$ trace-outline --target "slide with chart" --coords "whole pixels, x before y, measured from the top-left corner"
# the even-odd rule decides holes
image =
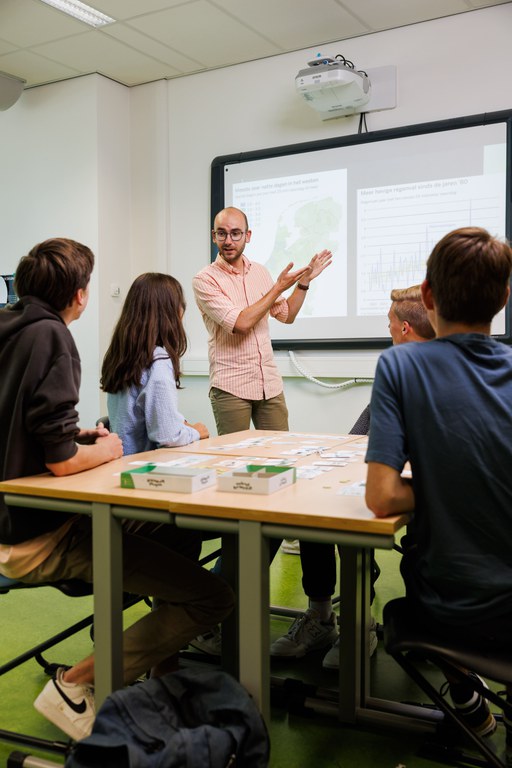
[[[389,344],[388,317],[390,291],[423,282],[427,259],[434,245],[449,231],[463,226],[480,226],[500,237],[511,237],[508,202],[512,173],[512,148],[506,145],[512,133],[512,111],[451,120],[298,145],[217,158],[212,165],[212,210],[232,204],[246,212],[253,235],[245,253],[250,259],[264,264],[275,278],[290,261],[297,268],[308,263],[313,254],[327,247],[333,254],[333,263],[312,285],[298,319],[288,326],[271,319],[271,333],[275,348],[352,347],[381,347]],[[492,333],[508,341],[508,316],[504,310],[494,321]]]

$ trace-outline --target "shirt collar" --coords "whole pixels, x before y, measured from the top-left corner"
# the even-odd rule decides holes
[[[220,254],[218,254],[214,263],[218,267],[232,274],[244,274],[248,272],[251,267],[251,263],[244,254],[242,254],[243,270],[241,270],[229,264],[224,260]]]

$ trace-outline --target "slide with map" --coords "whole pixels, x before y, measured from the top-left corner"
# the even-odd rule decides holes
[[[331,140],[217,158],[212,165],[212,213],[229,204],[246,211],[253,237],[245,252],[250,259],[264,264],[275,278],[290,261],[297,268],[308,263],[314,253],[328,247],[333,253],[333,265],[313,282],[299,317],[290,326],[271,319],[272,338],[275,348],[310,347],[384,346],[389,343],[387,324],[390,290],[419,283],[425,278],[426,262],[434,244],[446,233],[461,226],[480,226],[501,237],[510,236],[510,212],[507,201],[510,196],[511,152],[506,139],[512,132],[512,112],[487,115],[485,122],[465,118]],[[493,333],[508,341],[508,315],[504,311],[494,320]]]

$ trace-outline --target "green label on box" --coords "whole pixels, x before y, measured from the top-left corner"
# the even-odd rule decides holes
[[[263,472],[271,474],[277,474],[290,471],[293,472],[294,480],[296,471],[294,467],[289,466],[263,465],[247,465],[246,469],[249,472]]]
[[[137,474],[143,474],[151,472],[156,469],[156,464],[149,464],[142,466],[135,469],[125,471],[121,473],[121,488],[127,488],[134,489],[135,487],[132,475]]]

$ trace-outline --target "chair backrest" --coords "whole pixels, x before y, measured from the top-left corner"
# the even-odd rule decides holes
[[[100,423],[102,423],[104,427],[110,431],[110,423],[108,415],[107,416],[103,416],[99,418],[96,422],[96,427]]]

